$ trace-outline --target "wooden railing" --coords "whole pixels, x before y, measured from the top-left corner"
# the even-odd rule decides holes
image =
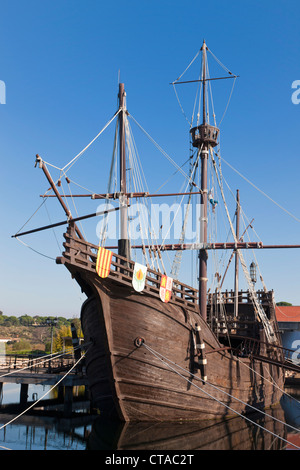
[[[74,362],[74,358],[72,354],[66,354],[56,358],[44,356],[26,355],[13,355],[8,354],[4,355],[0,355],[0,376],[4,373],[20,370],[24,370],[24,372],[41,373],[48,373],[55,372],[57,373],[61,371],[68,370],[73,366]]]
[[[209,293],[208,298],[208,320],[214,332],[218,335],[229,335],[255,336],[258,332],[257,316],[253,304],[250,291],[239,291],[237,295],[238,303],[238,313],[236,317],[234,311],[235,292],[233,290],[227,291],[215,293]],[[267,316],[271,322],[275,322],[274,297],[273,291],[267,291],[261,290],[256,292],[258,300],[265,311]]]
[[[220,303],[221,299],[223,303],[234,303],[235,295],[235,290],[227,290],[220,293],[208,293],[208,302],[212,304],[218,300]],[[263,303],[269,304],[273,299],[273,291],[266,292],[263,290],[257,290],[256,294],[260,303],[265,304]],[[251,296],[249,290],[244,291],[242,290],[238,292],[238,303],[252,303]]]
[[[65,250],[62,258],[57,258],[57,263],[68,263],[91,272],[96,273],[96,263],[98,246],[78,238],[73,231],[71,224],[64,236],[66,240],[64,244]],[[134,268],[134,261],[125,258],[113,252],[110,272],[107,278],[116,280],[117,282],[128,286],[132,286],[132,280]],[[198,290],[174,279],[173,283],[172,294],[170,303],[176,303],[198,311]],[[148,267],[147,272],[144,292],[159,298],[160,285],[162,274]]]

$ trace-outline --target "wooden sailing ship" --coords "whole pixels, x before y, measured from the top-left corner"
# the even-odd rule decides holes
[[[120,156],[120,186],[118,194],[93,195],[94,199],[118,197],[120,204],[120,232],[118,247],[100,246],[86,241],[76,223],[80,220],[100,214],[73,218],[57,186],[52,179],[43,159],[37,155],[36,163],[43,169],[54,193],[68,216],[68,227],[65,234],[64,251],[56,262],[65,266],[87,296],[80,313],[85,342],[90,344],[86,354],[86,366],[92,403],[103,416],[116,417],[123,421],[157,421],[200,420],[250,412],[268,407],[279,402],[284,382],[284,369],[288,367],[280,339],[275,315],[273,292],[262,291],[256,292],[243,258],[242,250],[249,248],[264,248],[263,244],[245,243],[240,237],[237,223],[236,230],[231,226],[234,243],[209,243],[207,234],[208,204],[207,164],[214,148],[218,143],[220,129],[207,123],[206,98],[207,85],[206,66],[207,47],[204,41],[202,48],[202,75],[200,81],[203,93],[203,106],[202,123],[191,128],[190,132],[197,159],[194,168],[201,165],[201,188],[192,189],[187,195],[200,194],[203,211],[201,215],[201,228],[202,238],[199,243],[189,244],[181,243],[134,246],[128,237],[128,206],[131,198],[149,197],[149,193],[130,193],[127,188],[125,135],[128,112],[125,105],[125,92],[123,83],[119,84],[119,108],[117,112]],[[160,270],[138,264],[130,256],[134,248],[144,251],[149,250],[159,257],[166,251],[198,250],[199,258],[199,288],[192,287]],[[230,249],[237,260],[234,292],[209,292],[207,286],[207,260],[209,251]],[[238,268],[240,264],[249,282],[249,289],[245,292],[238,290]],[[239,212],[239,199],[237,204],[237,222]],[[142,288],[136,287],[141,280]]]

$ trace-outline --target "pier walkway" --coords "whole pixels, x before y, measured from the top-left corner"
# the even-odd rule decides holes
[[[3,397],[3,383],[14,383],[20,385],[20,400],[19,404],[22,409],[28,405],[28,391],[29,385],[40,385],[52,387],[58,386],[58,396],[64,407],[64,415],[69,417],[73,409],[73,387],[83,386],[85,390],[84,395],[88,400],[88,381],[86,376],[81,354],[79,350],[79,361],[74,355],[74,351],[68,353],[35,357],[32,356],[8,355],[0,357],[0,396]],[[0,404],[0,413],[8,406]]]

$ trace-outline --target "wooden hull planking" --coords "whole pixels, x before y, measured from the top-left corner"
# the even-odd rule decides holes
[[[281,368],[245,358],[234,358],[229,351],[224,351],[209,327],[195,311],[172,304],[166,304],[147,294],[137,293],[131,288],[109,279],[105,280],[82,270],[80,277],[93,287],[94,296],[87,300],[82,308],[81,318],[85,341],[93,343],[87,354],[86,361],[92,399],[94,404],[104,416],[116,416],[123,421],[154,421],[201,420],[202,416],[216,418],[253,411],[248,405],[265,408],[279,402],[283,383],[283,376]],[[201,328],[207,363],[204,371],[197,365],[199,359],[195,356],[193,331],[197,323]],[[138,348],[135,343],[136,338],[144,338],[145,344]],[[207,382],[202,382],[205,374]],[[150,346],[154,353],[145,347]],[[162,355],[157,357],[154,352]],[[277,386],[272,384],[272,379]]]

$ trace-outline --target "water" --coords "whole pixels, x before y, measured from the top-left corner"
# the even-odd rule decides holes
[[[57,416],[31,416],[27,412],[11,423],[7,424],[15,416],[8,415],[4,412],[0,413],[0,449],[5,450],[105,450],[107,453],[118,450],[127,452],[114,453],[118,455],[130,455],[129,451],[133,451],[138,454],[143,451],[157,451],[161,452],[175,450],[188,451],[199,450],[276,450],[295,449],[294,444],[300,447],[300,431],[296,432],[294,428],[300,429],[300,388],[298,396],[292,397],[284,395],[281,401],[281,405],[271,410],[267,410],[268,416],[259,413],[249,416],[250,422],[240,417],[219,421],[202,421],[198,423],[121,423],[105,421],[98,416],[85,414],[80,410],[71,420]],[[20,386],[15,384],[4,384],[4,390],[2,403],[17,403],[19,399]],[[29,386],[29,400],[40,398],[48,388],[42,386]]]
[[[86,450],[86,439],[85,435],[86,431],[86,427],[82,426],[66,431],[58,430],[55,423],[47,423],[46,420],[43,422],[28,424],[17,424],[8,425],[5,429],[0,431],[0,449],[5,450]]]
[[[86,438],[91,431],[91,426],[95,417],[86,413],[86,410],[79,410],[74,417],[69,419],[60,417],[58,413],[54,414],[49,412],[47,416],[41,414],[37,415],[30,415],[30,411],[23,414],[11,414],[3,409],[0,413],[0,450],[86,450]],[[20,385],[16,384],[5,383],[3,386],[2,403],[3,405],[19,403],[20,393]],[[46,392],[50,390],[50,386],[36,385],[29,385],[28,392],[28,399],[34,401],[42,398]],[[52,391],[42,399],[54,398],[54,392]],[[17,415],[19,417],[10,423]]]

